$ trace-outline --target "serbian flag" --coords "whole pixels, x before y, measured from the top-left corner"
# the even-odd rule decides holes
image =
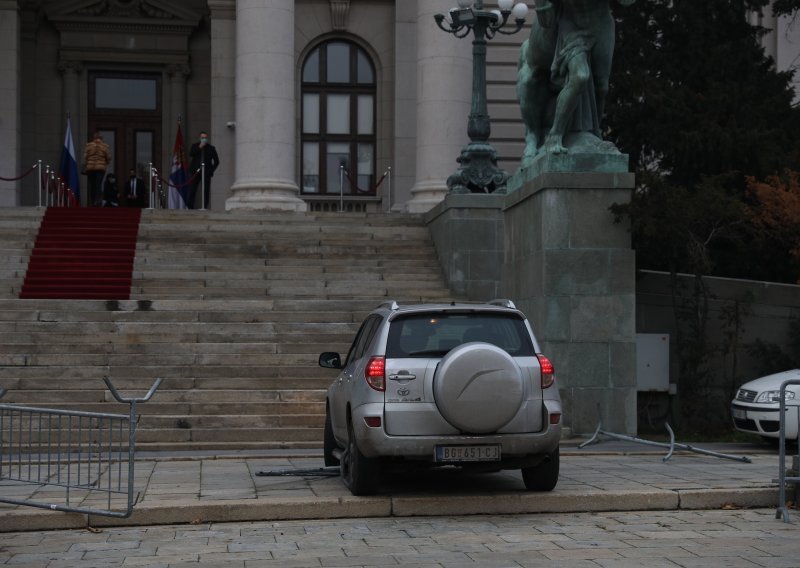
[[[184,143],[180,123],[178,125],[174,146],[171,170],[169,180],[168,209],[187,209],[189,188],[186,184],[187,178],[187,168],[184,156]]]
[[[71,128],[70,116],[67,116],[66,133],[59,166],[59,178],[66,190],[66,197],[71,207],[80,204],[79,175]]]

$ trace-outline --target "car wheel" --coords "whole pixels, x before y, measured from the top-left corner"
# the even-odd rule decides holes
[[[340,466],[342,480],[354,496],[374,494],[377,490],[379,470],[378,464],[376,460],[364,457],[358,448],[352,423],[348,423],[348,442],[342,457]]]
[[[339,461],[333,454],[334,450],[338,448],[338,445],[333,434],[332,424],[329,409],[326,405],[326,415],[324,429],[324,446],[323,450],[324,460],[325,467],[341,465]]]
[[[492,344],[475,342],[462,345],[453,349],[443,358],[436,371],[433,382],[433,394],[438,409],[447,422],[462,431],[474,434],[485,434],[495,432],[504,426],[518,413],[524,397],[523,374],[515,360],[504,350]]]
[[[535,466],[522,468],[522,476],[527,490],[543,492],[553,490],[558,482],[560,464],[559,451],[557,447],[554,452],[549,455],[547,459]]]

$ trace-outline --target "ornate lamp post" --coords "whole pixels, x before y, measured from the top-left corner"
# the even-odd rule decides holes
[[[452,193],[505,193],[508,174],[497,166],[496,152],[488,141],[491,132],[490,119],[487,111],[486,68],[487,39],[493,39],[497,33],[511,35],[521,30],[529,9],[524,2],[514,4],[514,0],[497,0],[499,10],[484,10],[484,0],[458,0],[458,7],[449,10],[449,21],[444,14],[436,14],[434,18],[438,26],[446,32],[462,39],[474,31],[473,50],[473,78],[471,110],[468,122],[469,145],[465,146],[457,160],[460,165],[459,169],[447,179],[447,186]],[[509,21],[509,16],[513,16],[515,26],[506,30],[502,28]]]

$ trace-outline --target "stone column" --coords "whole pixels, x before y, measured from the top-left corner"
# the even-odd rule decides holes
[[[295,0],[237,0],[236,8],[236,180],[232,188],[233,196],[226,201],[226,209],[271,209],[295,211],[306,211],[306,203],[298,198],[299,188],[295,180],[295,113],[296,95],[294,38],[295,26]]]
[[[0,169],[0,177],[15,177],[21,173],[21,160],[20,95],[21,73],[19,56],[20,52],[20,25],[19,10],[16,1],[1,0],[0,5],[0,76],[4,77],[0,85],[0,122],[0,155],[7,157]],[[19,196],[20,182],[8,182],[0,181],[0,206],[18,206],[20,201]]]
[[[417,117],[416,182],[411,190],[412,198],[406,205],[406,210],[415,213],[427,211],[442,200],[447,191],[446,179],[458,169],[457,159],[464,145],[468,143],[467,128],[468,116],[470,112],[472,76],[471,37],[459,39],[439,29],[432,16],[437,13],[445,13],[456,4],[451,0],[420,0],[417,4]]]
[[[80,113],[80,81],[83,68],[81,62],[63,60],[57,65],[62,74],[62,103],[63,115],[59,123],[59,145],[63,144],[66,124],[66,116],[70,117],[74,148],[76,153],[76,158],[79,169],[82,161],[84,144],[87,138],[83,136],[81,127],[83,123]],[[80,200],[83,205],[89,203],[89,197],[85,187],[81,187]],[[85,178],[81,178],[80,186],[85,186]],[[59,168],[58,162],[52,166]]]
[[[236,167],[235,137],[236,117],[235,83],[236,77],[236,2],[232,0],[209,0],[211,43],[211,119],[210,126],[220,160],[220,166],[214,176],[214,190],[210,196],[210,208],[214,210],[224,210],[225,202],[231,195],[230,189],[233,184]]]
[[[192,139],[192,133],[187,131],[187,126],[192,127],[187,124],[186,109],[186,86],[187,78],[190,73],[190,68],[185,65],[175,65],[167,67],[167,72],[170,82],[170,114],[168,121],[172,135],[169,139],[174,141],[177,128],[177,121],[181,119],[181,126],[185,137],[190,140]]]

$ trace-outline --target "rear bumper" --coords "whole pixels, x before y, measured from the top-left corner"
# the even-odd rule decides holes
[[[513,461],[515,464],[528,458],[534,458],[533,461],[540,461],[542,455],[551,453],[558,447],[561,437],[562,424],[549,425],[549,415],[545,415],[544,420],[548,426],[545,430],[535,433],[522,433],[479,435],[429,436],[388,436],[383,427],[370,427],[366,425],[364,417],[382,416],[383,403],[364,404],[353,410],[353,426],[357,443],[361,453],[370,458],[381,457],[403,458],[418,461],[434,462],[435,446],[443,445],[501,444],[501,462],[488,462],[503,465],[503,462]]]

